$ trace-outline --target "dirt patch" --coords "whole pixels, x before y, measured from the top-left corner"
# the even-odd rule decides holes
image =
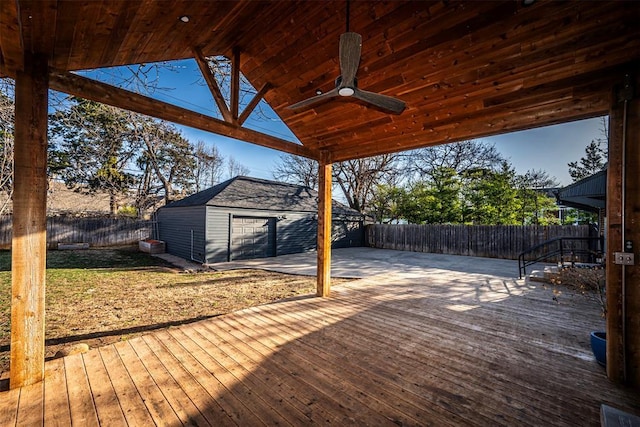
[[[47,278],[46,327],[46,357],[50,358],[64,347],[83,342],[93,348],[132,338],[146,332],[195,321],[282,299],[313,294],[316,286],[315,277],[297,276],[258,270],[240,270],[217,272],[182,273],[166,265],[162,260],[128,249],[53,252],[49,254]],[[6,257],[8,253],[0,253],[0,279],[0,341],[0,379],[8,376],[10,331],[10,274]],[[335,279],[332,283],[340,283],[346,280]]]

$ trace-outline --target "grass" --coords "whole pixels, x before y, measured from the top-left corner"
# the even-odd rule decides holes
[[[46,302],[46,356],[51,358],[62,346],[83,342],[95,347],[130,338],[143,332],[218,315],[294,296],[312,293],[315,289],[315,278],[282,274],[256,270],[241,270],[218,272],[184,273],[177,271],[160,259],[138,252],[136,248],[126,248],[65,251],[49,251],[47,255]],[[7,371],[10,339],[11,256],[9,251],[0,251],[0,372]]]

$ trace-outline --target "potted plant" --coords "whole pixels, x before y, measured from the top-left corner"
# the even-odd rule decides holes
[[[557,275],[552,281],[555,285],[561,285],[570,290],[598,303],[600,307],[602,317],[606,317],[607,312],[605,286],[605,271],[602,265],[584,267],[568,266],[560,268]],[[603,366],[606,366],[606,331],[592,331],[590,334],[590,340],[592,351],[598,363]],[[559,293],[556,288],[553,293]]]

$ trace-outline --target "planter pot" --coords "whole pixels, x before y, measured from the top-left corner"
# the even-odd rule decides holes
[[[157,240],[149,239],[139,241],[139,250],[146,253],[153,254],[159,254],[165,252],[165,242]]]
[[[606,332],[591,332],[590,336],[591,338],[591,347],[594,355],[598,363],[603,366],[606,366]]]

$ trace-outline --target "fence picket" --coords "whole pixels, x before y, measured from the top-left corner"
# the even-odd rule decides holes
[[[366,226],[365,232],[366,240],[365,245],[376,248],[458,255],[464,255],[508,259],[516,259],[521,252],[544,241],[559,237],[590,237],[590,229],[588,225],[570,226],[523,226],[505,225],[485,226],[463,225],[441,225],[427,224],[423,225],[405,224],[396,225],[392,224],[371,224]]]
[[[58,243],[88,243],[93,247],[111,246],[131,244],[152,236],[152,222],[148,220],[141,220],[124,218],[76,217],[61,217],[48,217],[47,222],[47,245],[49,249],[57,248]],[[11,215],[0,216],[0,249],[9,249],[11,246],[12,230]]]

